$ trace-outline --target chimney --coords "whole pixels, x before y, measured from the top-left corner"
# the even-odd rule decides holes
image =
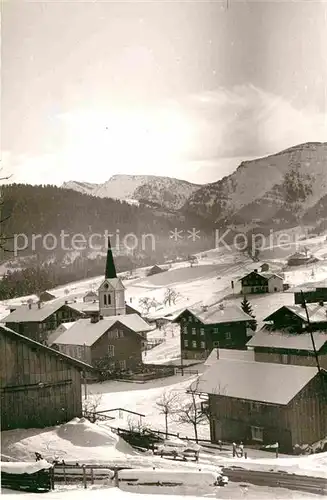
[[[202,311],[205,312],[208,310],[208,305],[203,305],[202,307]]]
[[[39,300],[38,305],[38,309],[41,309],[41,303]]]
[[[97,323],[99,320],[99,316],[95,315],[92,315],[91,317],[91,321],[89,322],[93,323]]]
[[[254,269],[254,272],[257,273],[258,271],[258,269]]]
[[[103,315],[100,315],[99,318],[101,320],[103,320]]]
[[[65,300],[65,305],[69,304],[68,303],[68,300]]]
[[[32,308],[32,304],[30,302],[28,305],[29,310],[33,309]],[[11,310],[10,312],[12,312]]]
[[[319,301],[319,306],[324,307],[324,302],[323,301]]]

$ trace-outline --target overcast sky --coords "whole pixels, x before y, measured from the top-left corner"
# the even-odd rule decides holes
[[[272,153],[301,142],[327,140],[327,69],[326,58],[327,36],[327,3],[316,1],[249,1],[229,0],[228,9],[225,1],[116,1],[96,2],[66,1],[28,2],[4,0],[2,19],[2,162],[5,173],[14,173],[14,182],[59,183],[69,179],[101,182],[118,173],[168,175],[200,183],[217,180],[237,167],[242,160]]]

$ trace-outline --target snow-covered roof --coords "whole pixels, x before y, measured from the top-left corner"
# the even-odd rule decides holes
[[[247,400],[280,405],[287,405],[318,373],[316,367],[278,364],[279,363],[253,362],[227,359],[219,359],[199,379],[198,391],[210,394],[215,394],[228,397]]]
[[[204,366],[211,366],[215,363],[220,359],[227,359],[247,361],[254,361],[254,351],[249,349],[247,350],[228,349],[214,348],[211,352],[204,364]]]
[[[123,325],[136,333],[149,331],[153,328],[147,323],[137,314],[130,314],[128,315],[122,315],[105,317],[96,322],[93,322],[89,319],[81,319],[75,322],[73,326],[58,336],[55,342],[56,344],[75,345],[81,345],[92,346],[101,336],[118,323]]]
[[[322,306],[318,304],[307,304],[307,308],[309,319],[311,323],[319,323],[323,322],[323,323],[327,322],[327,310],[326,306]],[[306,313],[305,308],[300,305],[292,305],[288,306],[283,306],[275,311],[270,315],[262,321],[269,321],[273,320],[274,315],[279,311],[283,309],[287,309],[288,310],[297,316],[305,322],[307,322],[307,317]]]
[[[23,305],[18,307],[11,313],[0,321],[3,323],[36,322],[42,322],[54,313],[58,311],[64,304],[71,309],[75,309],[72,304],[66,304],[58,301],[50,303],[42,303],[40,309],[37,304]]]
[[[18,341],[23,342],[27,344],[35,349],[46,351],[48,354],[53,355],[61,359],[62,359],[68,363],[75,365],[84,370],[94,370],[94,368],[86,363],[71,357],[47,346],[39,343],[27,337],[21,335],[6,326],[0,325],[0,332],[7,336],[10,336]]]
[[[255,274],[268,280],[274,277],[276,277],[281,280],[283,280],[283,277],[275,273],[252,271],[242,276],[238,281],[240,281],[244,279],[252,274]]]
[[[66,330],[66,331],[73,326],[76,322],[76,321],[72,322],[63,323],[60,325],[58,327],[54,332],[49,335],[47,342],[50,346],[54,344],[57,339],[61,334],[64,331],[62,330]]]
[[[310,333],[289,333],[278,330],[272,330],[264,326],[261,330],[257,331],[247,344],[248,347],[261,347],[285,349],[289,349],[309,351],[313,352],[314,350]],[[316,349],[319,351],[327,342],[327,332],[313,332],[313,336]]]
[[[247,314],[239,307],[235,305],[230,305],[220,308],[219,305],[215,305],[204,309],[202,308],[186,308],[175,317],[173,321],[177,321],[181,315],[187,311],[189,312],[198,319],[204,324],[214,324],[236,322],[249,321],[253,321],[253,318]]]

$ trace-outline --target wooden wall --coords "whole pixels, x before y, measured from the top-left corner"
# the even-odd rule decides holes
[[[5,335],[0,330],[0,370],[1,392],[1,430],[20,428],[43,427],[54,425],[67,421],[77,416],[81,416],[82,409],[81,388],[81,375],[78,368],[41,348],[35,347],[12,337]]]
[[[316,361],[315,357],[313,353],[307,353],[306,351],[302,351],[302,355],[301,353],[295,354],[287,350],[276,350],[264,351],[263,348],[255,348],[255,361],[262,362],[297,365],[306,366],[316,366]],[[323,353],[325,354],[319,355],[319,361],[321,368],[327,369],[327,353]],[[282,355],[285,354],[288,356],[287,363],[284,363],[285,357]]]
[[[96,341],[91,348],[92,356],[92,363],[108,356],[108,345],[114,345],[114,356],[111,361],[115,364],[116,368],[119,368],[119,361],[126,361],[126,368],[133,370],[142,363],[142,337],[124,326],[119,326],[119,327],[102,335],[101,338]],[[115,338],[115,333],[118,329],[123,332],[124,336],[122,337]]]
[[[293,445],[298,444],[311,444],[321,439],[327,435],[327,381],[326,376],[320,377],[317,376],[303,389],[291,403],[288,410],[288,424],[292,429],[292,437]]]

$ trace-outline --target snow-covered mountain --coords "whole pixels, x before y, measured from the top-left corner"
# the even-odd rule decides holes
[[[139,201],[161,206],[168,209],[176,210],[182,207],[186,202],[193,192],[197,190],[200,186],[186,181],[173,178],[148,175],[114,175],[107,181],[102,184],[94,184],[83,182],[70,181],[63,184],[61,188],[73,189],[83,193],[103,198],[112,198],[126,201],[131,203],[131,199],[135,203]]]
[[[234,173],[216,182],[205,185],[192,194],[186,204],[185,209],[219,223],[224,221],[228,223],[232,222],[236,225],[243,224],[249,224],[255,220],[274,223],[298,218],[319,201],[327,192],[327,143],[315,143],[311,142],[295,146],[280,152],[276,154],[254,160],[242,162]]]

